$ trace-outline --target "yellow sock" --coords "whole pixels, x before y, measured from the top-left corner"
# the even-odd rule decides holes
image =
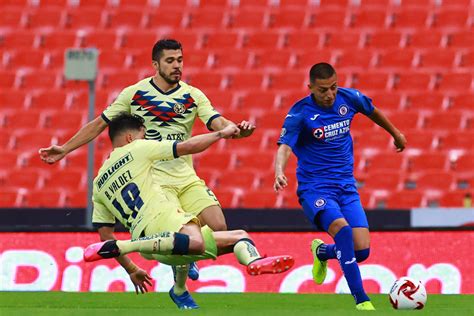
[[[119,249],[121,254],[127,254],[133,252],[138,252],[146,254],[160,254],[167,255],[172,253],[174,246],[174,240],[175,238],[174,233],[168,232],[164,232],[147,237],[143,237],[138,239],[130,240],[118,240],[117,245]]]
[[[180,295],[187,291],[186,282],[188,274],[189,266],[190,265],[181,265],[179,266],[175,266],[176,272],[176,279],[173,290],[174,293],[179,296]]]
[[[253,261],[262,257],[260,255],[252,240],[245,238],[240,240],[234,245],[234,248],[233,250],[236,257],[240,264],[247,265]]]

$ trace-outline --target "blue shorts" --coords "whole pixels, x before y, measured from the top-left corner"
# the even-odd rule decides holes
[[[302,206],[305,214],[312,224],[319,228],[327,232],[330,225],[333,221],[339,218],[345,218],[351,228],[360,227],[368,228],[368,223],[366,215],[360,201],[360,197],[354,184],[337,185],[327,184],[315,184],[310,186],[307,184],[298,186],[298,192],[299,202]]]

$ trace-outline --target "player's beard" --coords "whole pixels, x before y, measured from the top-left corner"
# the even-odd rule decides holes
[[[176,84],[180,81],[181,77],[181,74],[179,74],[176,78],[172,78],[172,75],[167,75],[167,74],[160,70],[159,69],[159,74],[167,83],[171,85]]]

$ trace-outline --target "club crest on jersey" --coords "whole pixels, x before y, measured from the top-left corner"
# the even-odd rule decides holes
[[[326,203],[326,201],[322,198],[318,198],[314,203],[315,206],[319,208],[319,207],[323,207]]]
[[[287,131],[286,128],[282,128],[280,135],[280,137],[281,137],[285,136]]]
[[[321,127],[319,128],[314,128],[312,131],[313,136],[317,139],[319,140],[323,140],[325,137],[325,133],[323,128]]]
[[[173,111],[177,114],[183,114],[186,110],[185,106],[181,103],[177,102],[179,103],[175,103],[173,107]]]
[[[340,106],[338,110],[338,112],[340,116],[344,116],[348,113],[348,109],[347,105],[344,104]]]

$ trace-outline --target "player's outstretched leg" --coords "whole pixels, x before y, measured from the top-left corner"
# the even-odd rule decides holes
[[[219,256],[220,255],[233,252],[239,263],[243,265],[247,266],[247,272],[251,275],[270,274],[281,273],[287,271],[294,265],[294,261],[293,257],[289,255],[275,256],[271,257],[261,256],[254,243],[247,232],[243,230],[231,230],[233,231],[213,232],[211,238],[215,241]]]
[[[327,274],[327,260],[323,260],[322,258],[319,258],[318,254],[322,249],[320,248],[325,248],[324,245],[325,245],[323,241],[319,239],[314,239],[311,244],[311,251],[313,255],[313,261],[312,274],[314,282],[320,285],[323,284]],[[322,250],[326,252],[326,249]]]
[[[145,237],[133,240],[111,240],[93,244],[88,246],[84,251],[84,261],[89,262],[116,257],[133,252],[138,252],[146,254],[160,254],[165,255],[169,254],[184,255],[189,254],[190,248],[190,239],[188,235],[179,233],[163,232],[149,237]]]
[[[180,265],[178,266],[172,266],[174,277],[174,286],[170,289],[169,293],[170,297],[179,309],[195,309],[200,308],[195,302],[188,291],[186,286],[186,282],[188,271],[188,265]]]

